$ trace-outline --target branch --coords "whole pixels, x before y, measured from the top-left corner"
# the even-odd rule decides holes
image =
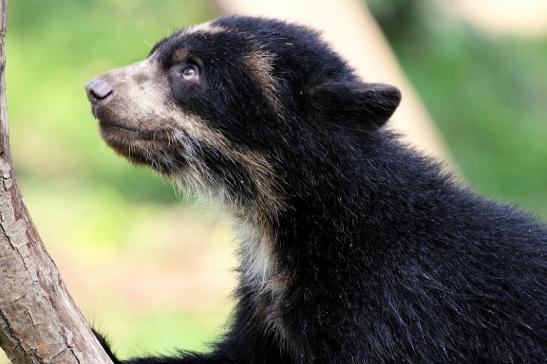
[[[70,296],[54,263],[47,252],[24,204],[14,175],[9,147],[5,87],[5,54],[6,0],[0,0],[0,283],[0,345],[14,364],[43,363],[77,363],[108,364],[112,363],[89,328],[84,317]]]

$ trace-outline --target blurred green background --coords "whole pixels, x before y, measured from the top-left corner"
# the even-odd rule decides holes
[[[204,349],[217,335],[231,308],[229,293],[235,277],[232,237],[228,224],[209,207],[194,204],[152,173],[132,166],[109,150],[100,139],[82,86],[96,74],[143,58],[158,39],[183,26],[208,20],[216,15],[206,1],[188,0],[56,0],[11,0],[8,5],[7,56],[7,88],[11,143],[17,174],[28,206],[36,224],[78,303],[90,321],[107,332],[121,356],[158,352],[166,353],[173,348]],[[436,121],[460,170],[469,184],[486,195],[519,204],[543,218],[547,218],[547,41],[545,37],[530,39],[481,33],[462,21],[448,20],[427,1],[396,0],[371,2],[370,7],[390,41],[403,67]]]

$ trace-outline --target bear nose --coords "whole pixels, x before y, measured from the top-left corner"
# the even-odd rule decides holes
[[[85,87],[86,93],[89,100],[92,104],[96,104],[101,101],[108,99],[113,93],[113,89],[108,82],[101,78],[95,78],[88,83]]]

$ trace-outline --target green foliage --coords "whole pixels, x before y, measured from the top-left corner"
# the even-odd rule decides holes
[[[547,38],[530,40],[482,34],[465,24],[441,15],[438,3],[430,0],[367,0],[371,10],[386,34],[408,76],[437,123],[459,167],[470,184],[484,194],[506,201],[518,204],[542,217],[547,219],[547,66]]]
[[[53,251],[64,252],[53,255],[56,261],[68,260],[81,267],[64,278],[73,281],[84,281],[87,277],[73,277],[86,271],[87,265],[96,267],[91,271],[100,275],[99,263],[106,261],[112,266],[120,263],[117,257],[130,241],[167,240],[169,235],[154,229],[164,227],[159,220],[168,220],[176,225],[175,212],[168,205],[180,200],[170,185],[147,170],[137,169],[113,153],[101,140],[83,88],[84,84],[99,73],[142,59],[157,40],[184,26],[204,21],[212,17],[206,1],[197,0],[58,0],[54,2],[42,0],[8,0],[7,59],[6,73],[11,146],[17,174],[28,206],[44,240]],[[160,307],[152,313],[145,308],[137,309],[119,297],[117,292],[108,292],[112,298],[103,304],[80,303],[92,321],[96,315],[98,324],[104,323],[122,354],[158,349],[167,342],[193,349],[216,335],[216,329],[227,313],[216,314],[210,306],[189,314],[184,307],[164,313]],[[139,325],[130,326],[131,320],[143,320]],[[116,297],[123,302],[115,306]]]
[[[446,29],[437,28],[435,33],[429,34],[427,42],[416,44],[408,42],[395,46],[404,68],[437,122],[459,166],[471,185],[487,195],[521,205],[543,217],[547,217],[547,81],[547,40],[529,41],[505,38],[484,38],[464,27],[450,27]]]
[[[94,186],[101,185],[112,186],[126,198],[136,200],[148,199],[167,202],[176,200],[172,189],[149,172],[136,169],[120,158],[113,157],[113,153],[99,140],[96,121],[92,117],[83,89],[85,83],[99,73],[144,58],[153,44],[160,38],[185,25],[203,21],[211,16],[204,1],[103,0],[99,1],[73,0],[60,0],[53,3],[41,0],[9,1],[7,47],[7,81],[12,147],[17,170],[24,183],[32,179],[40,181],[67,179]]]
[[[110,309],[102,314],[101,321],[106,323],[105,328],[112,336],[118,339],[114,344],[116,352],[120,357],[146,356],[152,353],[161,353],[162,355],[175,354],[177,349],[181,349],[181,344],[185,350],[206,351],[214,338],[219,338],[221,334],[217,328],[224,323],[227,312],[187,312],[159,310],[154,313],[148,312],[135,312],[132,307],[110,307]],[[128,326],[132,326],[132,330],[127,330]],[[100,322],[96,326],[101,327]]]
[[[426,12],[423,10],[428,6],[429,0],[367,0],[364,1],[386,35],[390,39],[410,39],[414,37],[418,34],[424,34],[427,30]]]

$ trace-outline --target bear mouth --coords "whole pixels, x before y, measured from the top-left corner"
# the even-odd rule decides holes
[[[138,125],[145,125],[152,126],[156,124],[153,120],[145,120],[145,122],[135,122],[119,116],[115,108],[102,105],[98,105],[101,107],[93,107],[93,116],[99,121],[99,128],[101,135],[107,142],[112,141],[118,144],[124,144],[129,145],[138,141],[149,142],[168,143],[170,132],[165,128],[143,128]]]
[[[110,121],[104,121],[100,120],[99,125],[101,135],[109,139],[113,138],[121,142],[126,142],[127,144],[138,141],[145,141],[163,143],[168,143],[170,133],[167,129],[145,130]]]
[[[135,164],[149,166],[163,173],[169,172],[169,166],[163,166],[162,160],[171,159],[167,157],[171,154],[170,147],[170,136],[173,131],[166,129],[146,130],[135,127],[128,126],[117,121],[105,120],[99,119],[99,128],[100,134],[105,143],[118,154]]]
[[[161,150],[162,143],[159,142],[147,136],[143,136],[143,133],[137,129],[131,128],[110,122],[99,121],[99,127],[100,135],[107,145],[117,153],[123,157],[136,164],[143,165],[148,165],[153,164],[149,157],[155,154],[157,150]]]
[[[141,132],[137,129],[118,124],[113,122],[107,121],[101,121],[103,120],[99,121],[99,127],[103,130],[109,132],[114,132],[131,135],[132,136],[136,136]]]
[[[167,145],[169,145],[169,138],[170,132],[167,130],[157,129],[159,130],[144,130],[110,121],[99,121],[99,128],[101,136],[109,146],[119,151],[130,151],[135,152],[142,148],[151,151],[157,149],[162,149]]]

